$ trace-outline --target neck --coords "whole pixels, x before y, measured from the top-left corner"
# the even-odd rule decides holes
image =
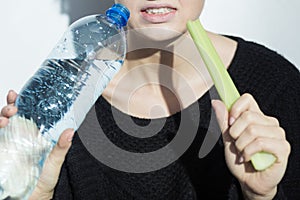
[[[120,71],[116,75],[105,90],[103,94],[112,104],[118,107],[125,112],[130,112],[137,116],[148,116],[150,111],[146,108],[152,108],[153,105],[161,105],[164,109],[165,113],[173,113],[179,110],[179,107],[184,108],[203,95],[213,84],[209,74],[200,56],[192,39],[185,34],[172,41],[157,43],[148,41],[143,38],[135,37],[128,37],[128,52],[124,63]],[[235,51],[236,45],[229,40],[212,34],[211,37],[226,66],[230,63]],[[129,109],[130,105],[133,107]]]
[[[139,68],[140,76],[146,80],[152,80],[154,76],[160,76],[159,70],[162,66],[166,69],[171,69],[182,74],[190,74],[191,72],[195,73],[195,67],[197,66],[196,70],[205,75],[206,71],[201,58],[192,40],[188,34],[183,34],[171,40],[165,41],[158,41],[148,40],[137,34],[139,33],[130,32],[128,35],[128,51],[122,72],[126,72],[135,68]]]

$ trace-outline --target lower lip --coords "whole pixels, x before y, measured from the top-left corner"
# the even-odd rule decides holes
[[[170,21],[175,15],[176,14],[176,10],[166,13],[162,14],[152,14],[142,11],[141,14],[143,18],[147,21],[151,23],[162,23]]]

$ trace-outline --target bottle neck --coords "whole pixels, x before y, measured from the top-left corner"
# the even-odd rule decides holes
[[[123,24],[128,22],[124,22],[123,18],[119,15],[113,14],[109,15],[107,15],[108,19],[109,17],[110,19],[121,27],[125,26]]]
[[[130,15],[130,13],[129,11],[124,5],[120,4],[114,4],[113,6],[106,11],[106,16],[111,19],[116,23],[120,25],[121,27],[126,26],[128,19]]]

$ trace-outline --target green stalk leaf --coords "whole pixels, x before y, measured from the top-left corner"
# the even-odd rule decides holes
[[[212,43],[202,25],[199,19],[195,19],[197,20],[187,22],[187,27],[190,34],[202,58],[213,81],[219,95],[221,99],[224,103],[229,111],[234,103],[240,96],[240,95],[231,78],[228,72],[220,58]],[[271,166],[275,162],[276,158],[275,156],[269,153],[265,152],[259,152],[251,157],[251,161],[254,168],[259,171],[264,170]]]

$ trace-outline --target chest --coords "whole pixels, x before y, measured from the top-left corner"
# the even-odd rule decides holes
[[[154,82],[150,82],[138,85],[132,82],[128,82],[121,84],[116,85],[114,84],[108,86],[103,93],[102,96],[112,105],[123,112],[132,116],[143,118],[157,118],[166,117],[174,114],[186,108],[193,103],[203,95],[211,87],[212,83],[208,84],[200,79],[195,78],[189,81],[183,82],[180,86],[176,86],[169,84],[159,84]]]

